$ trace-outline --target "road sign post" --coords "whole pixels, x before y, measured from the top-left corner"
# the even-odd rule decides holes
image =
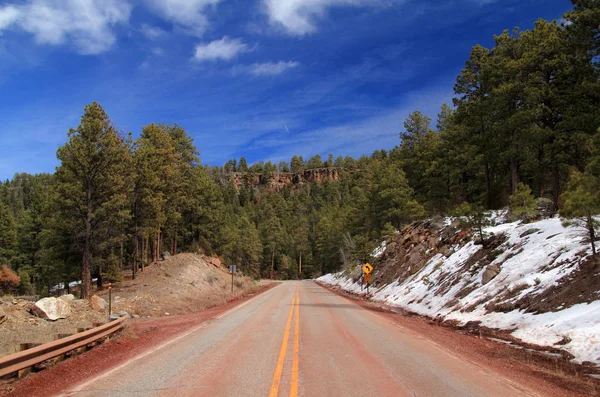
[[[366,284],[367,294],[369,293],[369,289],[370,283],[372,279],[372,274],[370,273],[365,273],[363,279]]]
[[[109,314],[109,320],[112,313],[112,295],[111,297],[112,284],[110,283],[108,283],[109,302],[108,308]]]
[[[362,266],[363,276],[363,282],[366,284],[367,294],[369,293],[369,285],[372,279],[372,273],[374,269],[373,266],[368,263],[366,263],[366,264]],[[362,291],[362,287],[361,285],[361,289]]]
[[[230,272],[232,277],[231,282],[231,292],[233,295],[234,287],[234,275],[236,272],[236,265],[231,265],[229,266],[229,270]]]

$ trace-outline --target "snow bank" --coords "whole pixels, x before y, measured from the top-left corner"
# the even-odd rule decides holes
[[[426,316],[456,321],[462,325],[470,321],[479,321],[484,326],[497,329],[514,330],[511,335],[527,343],[564,349],[574,355],[576,362],[589,361],[600,365],[600,300],[565,307],[561,305],[552,311],[540,314],[526,313],[522,310],[500,311],[491,311],[486,307],[493,299],[507,307],[525,297],[534,298],[558,283],[560,279],[578,269],[581,263],[591,255],[591,249],[585,240],[586,230],[578,227],[564,228],[558,217],[528,224],[518,222],[501,224],[484,229],[486,233],[506,236],[506,241],[496,249],[498,255],[488,266],[499,265],[499,274],[486,284],[482,284],[482,277],[487,266],[474,272],[464,271],[464,263],[483,247],[471,241],[455,247],[449,256],[437,254],[430,258],[421,270],[401,281],[396,281],[373,290],[372,299]],[[327,274],[318,280],[354,293],[362,293],[361,286],[346,273]],[[383,245],[375,251],[380,257],[387,248]],[[502,218],[501,214],[494,214],[495,221]]]

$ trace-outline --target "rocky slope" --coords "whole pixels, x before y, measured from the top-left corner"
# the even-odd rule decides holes
[[[502,217],[495,217],[496,225],[485,229],[488,237],[485,247],[467,231],[461,229],[448,218],[416,223],[404,229],[377,251],[371,299],[441,321],[452,322],[460,326],[478,326],[507,331],[514,338],[521,341],[563,351],[576,362],[600,363],[600,263],[591,256],[591,249],[584,229],[575,227],[565,228],[558,217],[527,224],[502,222]],[[335,274],[326,275],[319,279],[325,283],[338,286],[350,292],[362,293],[359,268]]]
[[[189,253],[184,253],[173,256],[146,268],[144,272],[139,272],[136,280],[127,280],[115,286],[112,291],[113,312],[117,313],[123,310],[135,317],[155,317],[178,314],[187,314],[224,303],[239,296],[253,291],[258,288],[258,283],[251,279],[237,274],[234,279],[234,291],[231,293],[231,276],[218,259]],[[106,290],[99,294],[108,301],[108,294]]]

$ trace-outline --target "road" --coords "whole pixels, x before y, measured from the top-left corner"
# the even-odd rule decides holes
[[[535,394],[490,371],[454,355],[449,351],[418,335],[391,322],[376,312],[362,307],[319,286],[311,281],[285,282],[224,314],[219,318],[185,334],[75,388],[62,395],[83,397],[100,396],[270,396],[361,396],[515,396]]]

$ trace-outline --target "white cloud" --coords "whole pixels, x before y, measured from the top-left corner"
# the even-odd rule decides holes
[[[276,63],[271,62],[263,63],[256,63],[249,66],[248,69],[249,73],[260,76],[265,75],[278,75],[290,69],[295,68],[299,66],[299,62],[287,61],[280,61]]]
[[[165,33],[166,32],[162,29],[158,27],[153,26],[146,24],[142,24],[141,28],[140,29],[141,33],[150,39],[155,39],[164,35]]]
[[[16,22],[20,14],[18,9],[14,6],[8,5],[0,9],[0,31],[6,28],[15,22]]]
[[[194,59],[199,62],[221,60],[231,60],[241,53],[250,51],[247,45],[239,39],[229,39],[226,35],[222,39],[203,44],[196,45]]]
[[[59,45],[69,41],[73,43],[81,54],[95,54],[107,51],[111,48],[116,40],[113,28],[116,24],[127,22],[131,11],[131,6],[127,1],[119,0],[27,0],[24,4],[10,5],[0,8],[0,30],[14,27],[33,35],[36,42],[40,44]]]
[[[398,2],[401,0],[263,0],[263,1],[272,24],[282,26],[288,33],[296,35],[305,35],[316,31],[315,19],[324,16],[327,8],[335,6],[375,6]]]
[[[146,0],[151,9],[165,19],[183,27],[200,36],[205,31],[208,25],[208,20],[205,14],[208,7],[218,4],[221,0]]]

